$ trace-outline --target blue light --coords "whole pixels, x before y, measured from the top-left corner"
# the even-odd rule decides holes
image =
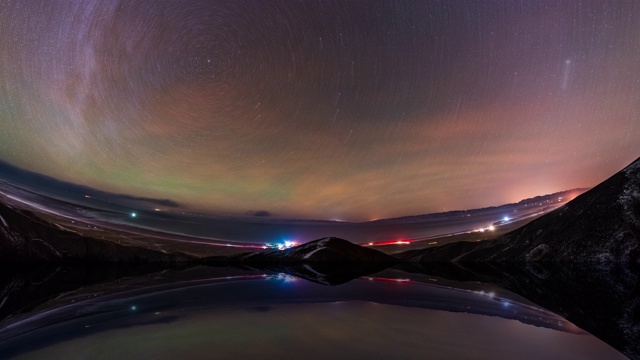
[[[137,215],[136,212],[132,212],[131,215],[132,218],[136,218]]]
[[[289,249],[290,248],[298,245],[299,244],[295,241],[286,240],[280,243],[265,243],[265,248],[271,248],[281,250]]]

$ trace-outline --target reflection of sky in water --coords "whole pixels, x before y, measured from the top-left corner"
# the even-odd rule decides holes
[[[222,278],[211,281],[188,282],[128,293],[84,300],[46,312],[35,321],[44,324],[61,316],[74,318],[27,333],[0,346],[2,353],[26,359],[65,358],[142,358],[165,359],[188,358],[280,358],[326,358],[337,355],[341,358],[395,359],[400,358],[510,358],[530,359],[549,358],[625,358],[607,345],[557,316],[544,310],[509,299],[503,294],[492,294],[383,278],[365,278],[335,287],[322,286],[285,275],[276,274]],[[21,326],[34,325],[25,320],[11,326],[13,330]]]
[[[493,317],[410,308],[365,302],[336,302],[320,304],[295,304],[256,308],[238,308],[191,313],[171,321],[152,323],[150,313],[139,317],[144,326],[117,329],[59,344],[43,350],[27,354],[23,358],[69,358],[73,354],[79,358],[118,358],[122,357],[164,359],[190,358],[195,359],[232,359],[265,358],[294,359],[305,353],[305,358],[328,358],[337,355],[341,358],[391,359],[396,358],[508,358],[533,359],[548,358],[579,359],[592,358],[597,359],[612,358],[612,349],[591,337],[568,334]],[[175,311],[158,315],[170,319],[181,312]]]

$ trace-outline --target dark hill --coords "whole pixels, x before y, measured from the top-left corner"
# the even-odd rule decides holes
[[[344,263],[353,262],[369,262],[390,263],[397,262],[396,259],[379,251],[354,244],[346,240],[334,237],[327,237],[284,250],[276,250],[240,255],[229,258],[230,261],[249,263]]]
[[[414,250],[396,254],[402,260],[418,262],[441,261],[471,262],[484,261],[488,262],[519,261],[615,262],[639,263],[640,254],[640,158],[630,165],[589,191],[579,196],[564,206],[537,219],[519,229],[493,240],[482,242],[461,242],[428,249]]]
[[[181,254],[167,254],[162,252],[144,248],[122,245],[107,241],[79,235],[75,233],[61,229],[41,219],[29,211],[14,209],[0,202],[0,263],[12,262],[128,262],[133,263],[162,262],[170,263],[190,260],[190,258]]]

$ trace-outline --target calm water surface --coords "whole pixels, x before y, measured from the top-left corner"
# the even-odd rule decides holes
[[[461,289],[439,279],[427,277],[413,278],[402,272],[388,271],[335,286],[326,286],[280,273],[245,273],[156,282],[153,275],[143,276],[136,286],[131,280],[89,286],[51,299],[31,311],[13,316],[0,323],[0,357],[15,359],[322,359],[330,358],[375,359],[620,359],[627,358],[605,343],[562,318],[511,293],[489,286],[474,283]]]

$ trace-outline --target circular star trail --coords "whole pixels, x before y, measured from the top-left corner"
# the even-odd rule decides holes
[[[578,1],[572,2],[448,1],[434,2],[396,1],[89,1],[7,1],[0,3],[0,160],[58,179],[125,195],[170,199],[189,209],[224,214],[271,214],[282,217],[361,220],[496,205],[569,188],[593,186],[640,155],[640,7],[636,2]]]

